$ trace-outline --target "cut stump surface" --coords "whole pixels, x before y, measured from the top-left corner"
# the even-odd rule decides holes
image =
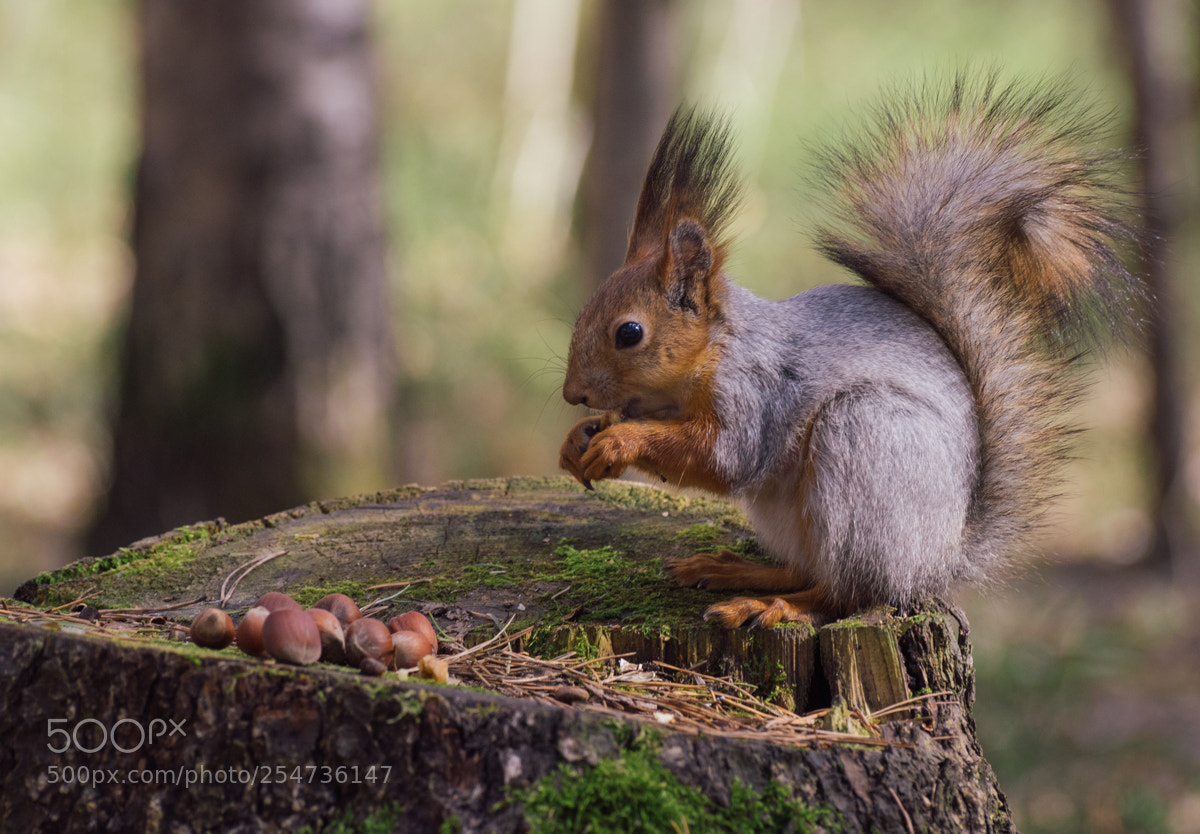
[[[956,616],[937,606],[902,618],[881,610],[828,626],[728,631],[704,624],[699,614],[723,595],[674,586],[661,572],[663,560],[724,547],[758,557],[744,518],[728,505],[616,482],[587,494],[566,479],[512,479],[416,488],[310,505],[245,524],[201,523],[29,581],[0,612],[0,815],[14,831],[255,831],[377,824],[403,831],[518,831],[550,826],[556,812],[530,808],[566,780],[617,779],[596,791],[619,804],[641,794],[623,783],[636,768],[598,765],[649,756],[658,792],[699,797],[715,815],[751,796],[751,813],[764,820],[792,819],[796,831],[1012,831],[1010,811],[976,742],[971,714],[974,680],[967,634]],[[858,744],[815,734],[806,742],[778,744],[769,736],[681,730],[589,701],[575,706],[360,675],[325,665],[300,669],[172,640],[203,607],[220,603],[236,617],[267,590],[285,590],[306,606],[335,590],[376,608],[381,619],[412,608],[432,615],[447,643],[478,644],[509,622],[509,634],[534,627],[512,650],[548,657],[574,650],[580,656],[626,655],[629,661],[734,678],[797,713],[819,713],[813,728],[871,734]],[[100,628],[68,615],[82,604],[132,620],[139,630]],[[690,831],[727,830],[697,817],[686,821]]]

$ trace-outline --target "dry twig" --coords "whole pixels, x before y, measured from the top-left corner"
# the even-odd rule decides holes
[[[614,669],[620,657],[614,655],[582,660],[569,653],[548,661],[512,650],[511,645],[529,630],[505,639],[503,629],[488,642],[449,658],[451,673],[460,680],[480,685],[510,697],[531,698],[546,703],[572,702],[580,709],[656,721],[683,732],[762,740],[792,746],[840,743],[885,746],[897,744],[882,738],[876,730],[870,736],[819,729],[816,722],[827,710],[801,716],[755,697],[750,686],[727,678],[715,677],[661,663],[646,664],[635,673]],[[897,708],[912,709],[921,699],[914,699]],[[865,727],[873,728],[873,723],[867,716],[858,716]]]
[[[287,554],[289,550],[285,549],[271,553],[262,554],[238,567],[228,575],[222,583],[218,606],[224,608],[241,580],[256,568],[275,558]],[[232,585],[228,585],[232,579]]]

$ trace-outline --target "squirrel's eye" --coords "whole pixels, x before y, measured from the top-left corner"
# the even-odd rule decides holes
[[[643,339],[643,328],[638,322],[632,321],[621,324],[616,331],[615,342],[618,349],[628,348],[636,345]]]

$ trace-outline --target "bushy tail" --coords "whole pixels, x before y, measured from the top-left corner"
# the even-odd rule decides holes
[[[1131,238],[1125,192],[1115,182],[1121,156],[1099,148],[1098,122],[1076,107],[1064,86],[1000,85],[994,77],[959,76],[939,90],[913,91],[881,106],[876,128],[856,144],[827,153],[823,170],[835,203],[836,224],[818,231],[818,244],[829,257],[904,303],[935,326],[963,367],[976,398],[981,439],[979,477],[970,509],[965,546],[976,578],[993,575],[1025,543],[1057,489],[1071,430],[1067,410],[1080,391],[1080,375],[1067,372],[1072,361],[1115,332],[1126,331],[1140,305],[1140,284],[1121,264],[1120,251]]]

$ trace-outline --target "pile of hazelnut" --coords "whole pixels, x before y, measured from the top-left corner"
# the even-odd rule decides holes
[[[423,613],[412,611],[395,616],[387,622],[363,616],[354,601],[345,594],[329,594],[307,610],[287,594],[273,591],[265,594],[246,613],[236,628],[230,615],[220,608],[208,607],[194,619],[190,628],[192,643],[207,648],[222,649],[235,642],[240,651],[255,657],[267,656],[283,663],[305,666],[320,661],[353,667],[369,675],[382,675],[390,668],[443,682],[448,679],[447,663],[437,658],[438,642],[433,626]]]

